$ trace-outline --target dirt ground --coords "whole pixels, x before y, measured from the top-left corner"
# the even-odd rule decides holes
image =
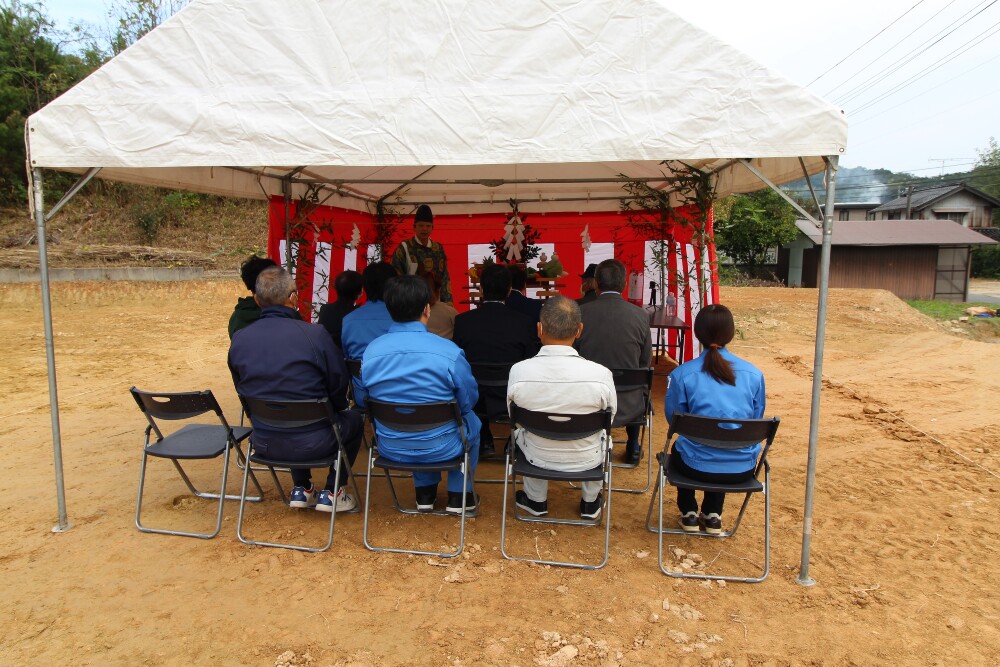
[[[362,516],[342,515],[330,553],[308,554],[242,545],[235,537],[237,503],[227,503],[223,533],[209,541],[139,533],[132,525],[144,420],[128,394],[129,386],[167,391],[212,388],[233,421],[240,412],[226,367],[226,321],[241,287],[228,281],[166,284],[55,284],[53,300],[68,510],[73,529],[57,535],[45,354],[38,290],[31,286],[1,286],[0,442],[9,470],[0,480],[4,520],[0,529],[0,591],[7,613],[0,630],[0,663],[69,665],[747,665],[996,664],[1000,653],[1000,527],[1000,420],[996,413],[1000,348],[952,334],[883,291],[833,290],[830,297],[811,564],[815,587],[798,585],[816,302],[815,290],[751,288],[723,290],[723,300],[737,313],[739,334],[731,349],[765,371],[769,414],[783,418],[772,455],[772,574],[758,585],[678,582],[659,573],[655,537],[642,527],[650,495],[613,495],[610,562],[603,570],[584,572],[504,561],[499,551],[501,487],[482,483],[483,511],[467,528],[465,555],[453,561],[367,552],[362,543]],[[169,464],[153,460],[147,482],[146,523],[203,529],[214,519],[210,503],[191,497]],[[760,562],[763,505],[757,497],[739,534],[728,541],[670,537],[666,542],[720,568],[747,574]],[[457,520],[438,517],[401,518],[387,506],[388,492],[377,486],[372,539],[436,547],[457,541]],[[508,529],[511,550],[544,556],[595,557],[597,529],[535,527],[519,522]],[[326,515],[284,509],[266,479],[269,499],[253,509],[247,530],[256,537],[320,540]],[[217,480],[217,463],[192,464],[194,481],[209,486]],[[553,488],[551,509],[573,509],[577,492]],[[659,409],[652,439],[661,448],[667,428]],[[501,465],[484,462],[478,477],[499,477]],[[617,474],[618,482],[644,482],[644,472]],[[658,376],[656,401],[661,407],[664,379]],[[731,498],[725,518],[734,518],[736,502]]]

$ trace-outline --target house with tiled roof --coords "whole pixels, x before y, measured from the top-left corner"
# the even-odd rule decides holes
[[[992,227],[993,211],[1000,207],[1000,201],[988,194],[963,183],[937,186],[914,191],[892,200],[870,211],[870,216],[875,220],[950,220],[972,229]]]

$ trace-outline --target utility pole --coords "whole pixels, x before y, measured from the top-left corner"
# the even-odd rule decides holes
[[[904,219],[909,220],[911,219],[911,205],[913,189],[913,185],[910,185],[907,190],[906,207],[905,211],[906,211]]]
[[[940,169],[939,178],[943,176],[944,170],[946,163],[951,162],[971,162],[974,158],[966,158],[963,157],[959,158],[929,158],[928,161],[933,162],[940,162]]]

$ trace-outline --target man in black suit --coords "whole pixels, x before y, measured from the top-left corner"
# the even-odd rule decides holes
[[[597,264],[589,264],[586,269],[584,274],[579,275],[582,279],[581,286],[582,297],[575,301],[580,305],[591,302],[597,298],[595,274],[596,275]]]
[[[511,290],[511,272],[506,266],[491,264],[485,267],[480,278],[484,302],[477,308],[457,316],[455,320],[453,340],[463,351],[470,364],[485,362],[494,363],[514,363],[530,358],[536,354],[540,346],[535,323],[529,316],[511,309],[504,303]],[[476,407],[477,414],[493,417],[506,414],[506,387],[481,387],[479,402]],[[481,420],[483,425],[480,436],[481,454],[493,454],[493,440],[488,418]]]
[[[338,348],[342,350],[342,325],[344,317],[355,310],[357,301],[362,291],[363,283],[361,274],[352,270],[345,270],[335,278],[334,286],[338,298],[333,302],[322,305],[319,312],[317,323],[325,327],[330,334]]]
[[[506,304],[509,308],[526,315],[536,324],[539,322],[541,310],[543,304],[542,300],[530,298],[525,295],[527,276],[525,270],[518,266],[512,264],[509,269],[511,278],[511,290],[506,299]]]
[[[581,306],[583,331],[575,346],[582,357],[601,364],[610,369],[648,368],[652,360],[651,337],[648,312],[625,300],[622,295],[626,282],[626,267],[616,259],[609,259],[599,263],[596,272],[598,298]],[[619,392],[615,426],[640,420],[646,411],[643,391]],[[626,426],[627,438],[625,462],[638,463],[642,457],[642,447],[639,441],[640,426]]]

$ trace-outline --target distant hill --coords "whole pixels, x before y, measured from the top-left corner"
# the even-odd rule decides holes
[[[912,185],[916,190],[932,186],[964,182],[990,193],[993,186],[990,170],[981,168],[972,171],[951,173],[940,176],[916,176],[910,173],[893,171],[886,169],[872,169],[865,167],[841,167],[838,171],[836,183],[836,203],[870,203],[880,205],[905,194],[908,187]],[[807,199],[812,198],[805,178],[783,186],[785,191],[795,196]],[[822,173],[810,177],[811,182],[821,202],[825,202],[825,190]]]

